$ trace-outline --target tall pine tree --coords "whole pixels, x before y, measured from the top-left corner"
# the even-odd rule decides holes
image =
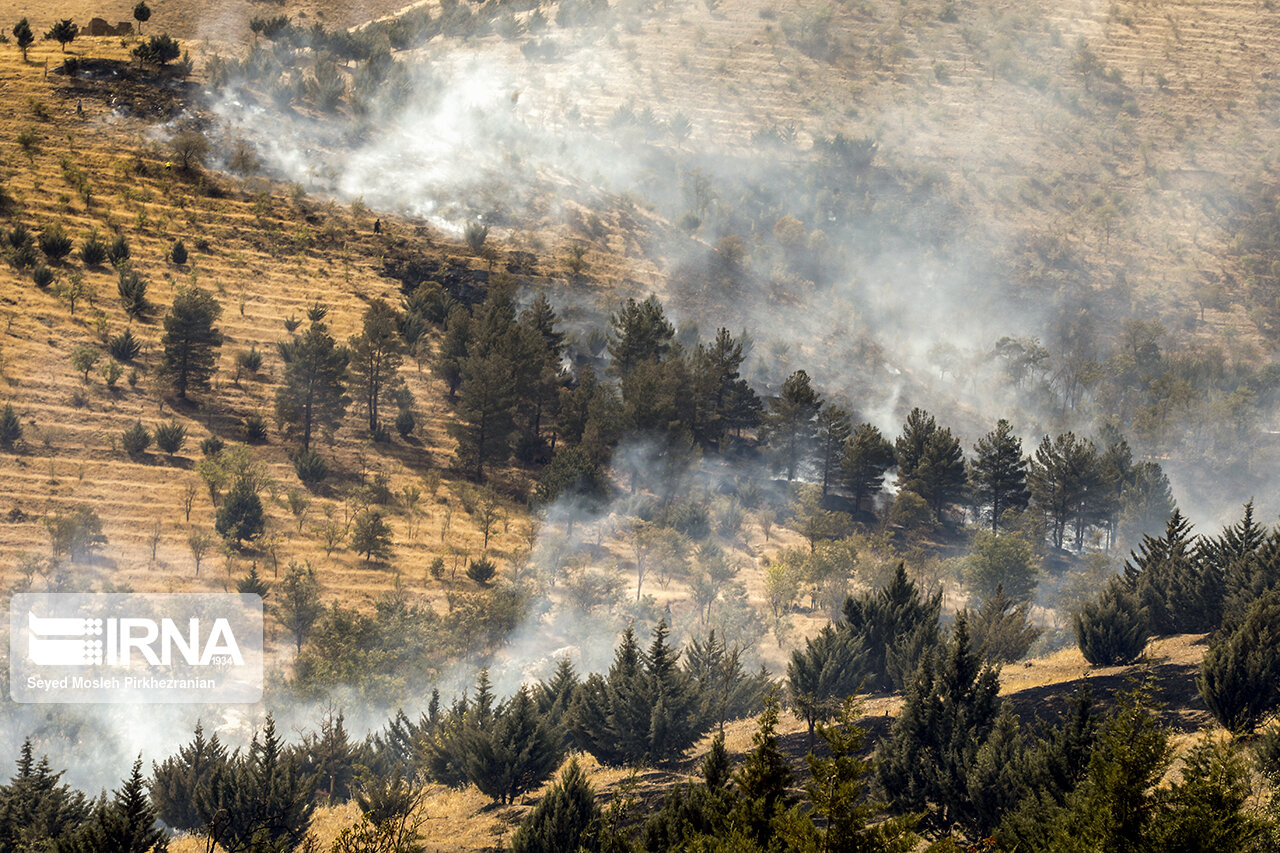
[[[216,366],[217,353],[223,342],[223,335],[214,325],[222,313],[222,308],[210,293],[194,286],[180,286],[175,293],[173,305],[163,321],[164,333],[161,340],[163,351],[160,369],[162,375],[170,379],[178,397],[185,400],[189,388],[206,389]]]
[[[1027,483],[1027,460],[1023,455],[1021,441],[1013,432],[1009,421],[1002,419],[997,422],[996,428],[978,441],[975,446],[976,457],[973,461],[970,479],[978,506],[986,508],[990,515],[992,533],[998,533],[1000,517],[1008,510],[1024,510],[1029,503],[1030,493]]]

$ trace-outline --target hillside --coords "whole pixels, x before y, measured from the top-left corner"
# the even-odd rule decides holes
[[[1280,501],[1271,485],[1280,466],[1280,198],[1271,58],[1280,50],[1280,27],[1269,1],[1055,3],[734,0],[366,3],[165,0],[136,36],[37,40],[24,59],[11,33],[0,54],[0,399],[21,425],[0,419],[0,586],[7,590],[204,592],[267,589],[268,691],[259,707],[216,709],[209,727],[240,747],[272,713],[303,762],[320,762],[316,728],[341,711],[352,735],[344,786],[411,777],[430,841],[447,850],[500,850],[548,790],[551,765],[495,794],[463,754],[514,726],[581,760],[603,806],[635,798],[615,823],[637,840],[642,813],[698,779],[716,721],[734,760],[748,758],[771,685],[784,706],[778,739],[801,793],[813,729],[856,692],[872,749],[885,750],[933,669],[1001,662],[999,686],[954,773],[1016,765],[1026,787],[1037,739],[1085,686],[1108,714],[1127,690],[1145,683],[1139,722],[1163,745],[1142,793],[1177,818],[1185,764],[1217,743],[1225,786],[1250,776],[1250,814],[1272,815],[1275,692],[1264,672],[1260,716],[1229,734],[1198,681],[1207,651],[1256,639],[1280,584]],[[31,734],[85,790],[114,784],[133,755],[160,760],[189,738],[198,708],[138,715],[18,706],[5,700],[3,761]],[[163,367],[169,310],[198,287],[217,301],[222,339],[209,383],[183,397]],[[321,411],[309,449],[285,394],[301,340],[330,334],[342,362],[332,430]],[[923,836],[956,844],[1016,830],[994,804],[978,821],[951,811],[981,794],[978,783],[917,802]],[[28,8],[0,0],[0,21],[28,15],[37,36],[61,18],[129,20],[133,5]],[[331,778],[310,832],[323,850],[361,816]],[[1059,830],[1083,814],[1087,760],[1047,808]],[[263,507],[263,529],[232,537],[224,521],[238,489]],[[186,431],[179,451],[125,449],[134,426]],[[312,568],[311,621],[291,629],[284,594]],[[380,333],[394,368],[369,392],[361,363]],[[161,32],[180,38],[183,56],[144,62],[134,50]],[[912,811],[882,773],[875,820]],[[372,518],[389,524],[385,551],[358,540]],[[630,664],[616,646],[630,628],[640,639]],[[145,309],[129,305],[128,284],[145,283]],[[94,237],[113,257],[85,258]],[[120,355],[125,331],[141,352]]]

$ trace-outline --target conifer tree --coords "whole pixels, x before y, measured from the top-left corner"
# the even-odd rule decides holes
[[[759,422],[762,404],[755,392],[746,381],[740,377],[740,368],[746,356],[745,334],[736,338],[725,328],[720,328],[711,344],[699,344],[692,355],[690,367],[695,398],[695,418],[693,430],[696,439],[703,445],[721,449],[729,431],[740,433],[742,429],[753,427]]]
[[[1049,526],[1051,540],[1056,548],[1062,548],[1073,522],[1075,526],[1077,551],[1082,544],[1083,530],[1091,519],[1089,511],[1089,498],[1099,489],[1100,477],[1097,451],[1092,441],[1078,438],[1070,431],[1051,440],[1046,434],[1031,459],[1028,477],[1028,483],[1035,505],[1044,516]]]
[[[602,813],[595,801],[595,794],[575,758],[568,764],[551,790],[526,816],[512,838],[511,845],[512,853],[560,853],[584,850],[590,852],[600,849],[592,836],[592,830],[599,822]]]
[[[99,853],[106,850],[115,853],[162,853],[168,849],[168,834],[157,825],[157,815],[148,799],[139,756],[134,762],[131,774],[122,787],[116,790],[111,801],[100,803],[90,821],[70,839],[57,845],[58,853]]]
[[[822,397],[812,386],[808,373],[799,369],[786,378],[778,396],[769,400],[762,426],[762,436],[771,449],[777,470],[785,472],[788,481],[794,480],[801,468],[813,455],[818,432],[817,420],[822,406]]]
[[[1027,459],[1023,456],[1021,440],[1015,435],[1009,422],[1001,418],[994,429],[975,444],[976,457],[973,461],[970,479],[978,506],[987,508],[990,514],[992,534],[998,533],[1000,517],[1008,510],[1024,510],[1030,501],[1030,491],[1027,485]]]
[[[381,405],[393,386],[395,377],[402,360],[403,348],[397,325],[397,312],[382,299],[374,299],[365,311],[361,333],[350,338],[348,345],[352,386],[368,416],[368,428],[370,436],[378,436],[381,431]]]
[[[226,495],[218,509],[215,520],[215,528],[220,535],[235,543],[252,541],[263,533],[265,520],[263,506],[252,479],[247,476],[240,476]]]
[[[745,673],[742,664],[742,650],[739,646],[727,647],[712,628],[705,641],[695,637],[684,650],[684,668],[695,685],[695,692],[700,698],[700,715],[703,720],[716,724],[722,733],[726,721],[745,717],[757,713],[765,696],[773,686],[772,679],[764,668],[753,674]]]
[[[515,422],[515,409],[518,402],[517,339],[516,316],[511,294],[504,289],[494,289],[472,322],[467,354],[461,365],[461,380],[459,386],[458,420],[450,425],[450,432],[457,442],[457,457],[462,466],[471,471],[475,480],[483,482],[486,466],[505,462],[510,454]]]
[[[457,391],[463,377],[463,365],[466,358],[471,335],[472,321],[470,313],[464,306],[459,305],[452,308],[447,316],[443,341],[436,359],[436,371],[444,379],[451,400],[456,399]]]
[[[1011,663],[1024,657],[1044,630],[1029,623],[1030,602],[1024,599],[1020,603],[1006,596],[1002,585],[998,584],[993,595],[987,598],[977,612],[970,617],[969,623],[972,627],[972,642],[986,660],[994,664]]]
[[[20,749],[16,773],[7,784],[0,785],[0,850],[10,851],[33,850],[48,850],[55,844],[66,841],[79,831],[91,815],[90,805],[82,794],[61,781],[62,771],[53,772],[46,756],[36,760],[31,739],[27,738]]]
[[[1193,536],[1190,522],[1176,509],[1169,519],[1163,537],[1145,536],[1139,548],[1126,563],[1124,577],[1130,589],[1137,594],[1148,611],[1153,631],[1159,635],[1214,630],[1222,620],[1222,606],[1226,582],[1222,565],[1218,561],[1206,560],[1200,549],[1198,538]]]
[[[790,790],[794,777],[786,757],[780,750],[776,730],[779,715],[777,697],[770,696],[766,701],[752,740],[753,747],[733,774],[736,802],[729,818],[730,826],[762,849],[770,849],[784,815],[796,802],[797,798]]]
[[[488,724],[469,726],[462,737],[461,762],[468,779],[485,794],[498,802],[511,803],[518,796],[539,786],[553,774],[563,755],[561,744],[554,727],[538,710],[527,689],[522,688],[509,700],[497,708]]]
[[[641,303],[630,297],[610,318],[611,331],[608,348],[611,361],[610,371],[620,377],[624,377],[641,364],[648,361],[661,362],[671,348],[675,332],[656,296],[651,295]]]
[[[826,495],[841,466],[844,450],[853,430],[851,417],[847,411],[834,403],[829,403],[819,412],[817,428],[818,465],[821,476],[822,495]]]
[[[164,334],[161,340],[163,351],[160,373],[171,379],[178,398],[185,399],[189,388],[207,389],[216,364],[217,353],[223,342],[223,334],[214,326],[222,312],[222,307],[209,292],[193,286],[180,286],[176,292],[171,310],[164,319]]]
[[[969,777],[979,751],[987,739],[998,712],[997,696],[999,687],[997,671],[985,665],[971,645],[966,620],[958,616],[951,640],[923,660],[907,691],[902,710],[894,722],[889,739],[880,746],[879,780],[897,812],[927,811],[926,825],[943,833],[974,811],[969,792]]]
[[[179,752],[154,765],[149,787],[151,799],[156,808],[157,817],[173,830],[193,832],[204,826],[205,822],[197,805],[208,798],[211,781],[226,770],[227,753],[216,732],[207,739],[204,734],[202,723],[197,721],[192,741],[179,748]]]
[[[254,734],[247,752],[230,762],[225,772],[213,775],[208,794],[197,806],[205,823],[205,833],[211,843],[219,844],[229,853],[255,853],[260,850],[291,851],[300,845],[308,830],[314,809],[313,780],[304,779],[298,769],[296,760],[288,755],[283,740],[277,735],[273,716],[268,714],[264,727]]]
[[[949,428],[940,427],[933,416],[919,408],[913,408],[904,423],[902,435],[895,441],[895,452],[898,471],[898,484],[901,489],[913,492],[923,498],[937,517],[941,519],[945,509],[963,496],[967,480],[963,451],[959,441],[952,434]]]
[[[834,717],[846,700],[858,691],[865,677],[866,650],[861,636],[845,631],[838,631],[829,623],[815,636],[806,640],[805,648],[794,650],[787,671],[790,700],[797,713],[808,725],[810,750],[814,747],[815,726]]]
[[[35,37],[33,32],[26,17],[23,17],[12,29],[16,41],[22,53],[23,62],[27,62],[29,47],[34,43]]]
[[[844,606],[846,630],[856,636],[861,636],[867,655],[868,689],[887,690],[905,686],[912,677],[921,658],[930,653],[940,640],[939,619],[941,611],[941,590],[926,599],[917,586],[907,575],[903,564],[899,563],[890,582],[880,590],[847,599]]]
[[[886,471],[896,463],[893,445],[870,423],[862,423],[855,428],[846,444],[841,462],[842,477],[854,500],[854,514],[861,513],[865,503],[881,492]]]
[[[1202,664],[1198,685],[1201,697],[1219,722],[1232,733],[1251,734],[1268,714],[1280,708],[1280,591],[1272,591],[1254,601],[1238,627],[1229,632],[1221,632],[1213,638]]]
[[[345,394],[345,385],[348,373],[349,353],[334,340],[323,320],[323,313],[319,313],[303,334],[291,334],[290,340],[279,343],[279,350],[284,362],[282,382],[276,394],[276,415],[286,432],[297,437],[304,452],[309,452],[314,430],[333,431],[341,421],[349,401]]]
[[[1074,620],[1077,643],[1086,660],[1096,666],[1111,666],[1132,663],[1142,655],[1149,633],[1149,618],[1146,610],[1135,595],[1126,590],[1123,583],[1117,579],[1112,581],[1096,600],[1085,605]]]
[[[23,433],[21,422],[11,403],[6,403],[2,413],[0,411],[0,448],[11,449],[22,439]]]

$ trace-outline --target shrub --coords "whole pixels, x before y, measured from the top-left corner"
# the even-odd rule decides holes
[[[23,429],[20,420],[11,404],[7,403],[0,415],[0,448],[11,449],[22,439]]]
[[[125,267],[119,270],[118,283],[118,290],[124,310],[130,317],[140,317],[146,314],[150,307],[146,294],[148,286],[148,282],[135,272]]]
[[[133,55],[142,62],[163,67],[169,62],[180,57],[181,49],[178,43],[167,34],[162,34],[157,36],[152,36],[145,42],[138,45],[134,48]]]
[[[483,246],[487,238],[489,230],[488,227],[479,222],[473,221],[467,224],[464,229],[464,238],[469,248],[473,251],[478,252]]]
[[[102,239],[95,228],[86,239],[81,249],[81,259],[87,266],[100,266],[108,258],[108,245]]]
[[[112,264],[118,266],[130,258],[131,252],[129,244],[126,237],[122,234],[118,234],[112,241],[107,250],[107,256]]]
[[[186,263],[188,259],[188,252],[182,240],[178,239],[174,243],[170,252],[170,260],[176,265],[180,266]]]
[[[512,853],[547,853],[551,851],[578,850],[589,837],[589,831],[602,820],[600,807],[596,804],[594,791],[574,758],[562,772],[559,779],[548,794],[525,816],[512,839]]]
[[[127,362],[137,357],[141,351],[141,343],[127,327],[122,333],[109,337],[107,345],[109,354],[118,361]]]
[[[154,439],[157,446],[161,451],[171,455],[178,453],[185,444],[187,434],[186,428],[175,420],[171,420],[166,423],[158,425],[154,432]]]
[[[1224,727],[1234,733],[1251,734],[1268,714],[1280,706],[1280,649],[1276,646],[1280,633],[1280,593],[1273,591],[1257,599],[1250,607],[1239,627],[1229,633],[1220,633],[1211,642],[1203,662],[1198,684],[1200,693],[1209,709]]]
[[[481,557],[470,562],[466,571],[467,576],[478,584],[485,585],[496,575],[496,567],[493,561],[485,557]]]
[[[32,280],[40,288],[46,288],[54,281],[54,273],[50,268],[42,264],[38,264],[32,271]]]
[[[200,449],[203,456],[208,457],[213,457],[218,455],[223,449],[225,445],[224,441],[217,435],[211,435],[202,440],[200,445]]]
[[[72,240],[66,233],[64,228],[59,223],[55,223],[42,231],[38,239],[39,249],[52,261],[59,261],[67,256],[72,251]]]
[[[402,438],[407,438],[413,430],[416,424],[415,419],[411,410],[407,409],[401,409],[395,421],[395,428]]]
[[[1108,666],[1132,663],[1140,657],[1145,647],[1149,630],[1149,620],[1145,609],[1134,595],[1124,589],[1118,581],[1113,581],[1095,601],[1086,604],[1075,618],[1075,631],[1078,645],[1086,660],[1097,666]]]
[[[245,440],[250,443],[264,443],[267,438],[268,428],[266,420],[260,415],[255,413],[246,416],[243,422],[243,431],[245,436]]]
[[[292,460],[297,474],[301,482],[309,488],[314,488],[324,481],[329,473],[328,466],[324,459],[316,451],[302,450],[295,454]]]
[[[40,261],[39,254],[34,245],[29,243],[12,249],[10,253],[10,259],[14,266],[20,269],[30,269],[36,266]]]
[[[240,477],[227,494],[218,510],[215,520],[215,528],[220,535],[233,542],[253,540],[262,533],[264,525],[264,514],[261,500],[248,477]]]
[[[122,445],[126,452],[132,456],[141,455],[150,445],[152,439],[151,435],[139,420],[122,433]]]

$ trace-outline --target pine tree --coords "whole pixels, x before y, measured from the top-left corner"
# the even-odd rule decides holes
[[[808,725],[810,750],[814,747],[815,726],[834,717],[846,700],[859,690],[865,677],[865,666],[867,655],[861,636],[845,631],[838,631],[829,624],[817,634],[806,640],[805,648],[794,650],[787,671],[788,686],[791,702],[797,713]]]
[[[16,41],[22,53],[23,62],[27,62],[29,47],[34,43],[35,37],[33,32],[26,17],[23,17],[13,28],[13,33]]]
[[[301,653],[302,646],[311,629],[323,614],[324,609],[320,599],[321,588],[316,573],[309,563],[302,565],[291,563],[283,580],[278,584],[277,593],[273,601],[273,609],[282,626],[293,636],[297,653]]]
[[[1229,632],[1221,632],[1213,638],[1203,661],[1198,684],[1200,695],[1219,722],[1232,733],[1251,734],[1268,714],[1280,708],[1280,591],[1271,591],[1252,603],[1238,628]]]
[[[1090,519],[1086,511],[1091,488],[1098,488],[1100,475],[1096,447],[1087,439],[1079,439],[1070,431],[1052,440],[1046,435],[1042,440],[1031,460],[1028,482],[1034,503],[1049,524],[1051,540],[1056,548],[1062,548],[1071,523],[1076,522],[1078,550],[1084,526]]]
[[[276,394],[276,413],[286,432],[299,437],[303,451],[309,452],[314,429],[334,430],[343,418],[349,401],[345,394],[349,355],[346,349],[338,346],[321,318],[312,321],[304,334],[292,334],[290,340],[281,342],[278,347],[284,363],[282,382]]]
[[[167,826],[177,831],[195,832],[206,824],[197,805],[209,797],[211,781],[226,770],[228,756],[216,733],[205,739],[202,723],[197,721],[192,741],[158,764],[154,764],[149,789],[151,800],[155,805],[156,815]]]
[[[534,695],[537,701],[539,710],[545,717],[556,722],[557,726],[563,727],[567,722],[567,717],[577,691],[580,681],[570,658],[566,656],[560,659],[550,681],[540,682]]]
[[[673,788],[667,794],[660,809],[646,820],[641,833],[641,847],[648,851],[661,851],[691,849],[696,842],[710,837],[723,836],[728,815],[734,803],[733,791],[730,785],[730,760],[724,745],[724,733],[718,733],[713,739],[711,748],[701,763],[702,783]]]
[[[468,778],[482,792],[497,802],[511,803],[520,795],[541,785],[553,773],[563,757],[561,742],[553,725],[538,710],[527,689],[522,688],[511,699],[499,706],[487,724],[468,727],[463,736],[462,764]]]
[[[224,498],[215,518],[215,528],[219,534],[233,542],[247,542],[255,539],[263,533],[265,518],[261,500],[250,477],[243,476],[238,478]]]
[[[1117,579],[1112,581],[1096,600],[1085,605],[1074,620],[1077,643],[1086,660],[1096,666],[1111,666],[1132,663],[1142,655],[1149,633],[1149,618],[1146,610],[1135,595],[1126,590],[1123,583]]]
[[[397,325],[397,312],[383,300],[374,299],[364,313],[361,334],[352,336],[348,343],[353,390],[358,392],[360,401],[368,416],[368,428],[370,436],[378,436],[381,431],[380,411],[382,402],[388,394],[401,363],[403,348]]]
[[[902,435],[894,442],[900,489],[913,492],[923,498],[937,517],[941,519],[945,509],[962,498],[967,480],[963,451],[958,439],[954,438],[949,428],[939,427],[934,417],[921,409],[914,407],[904,423]]]
[[[832,403],[828,403],[821,411],[818,417],[817,436],[819,468],[822,478],[821,484],[823,496],[827,494],[832,481],[841,465],[844,450],[852,434],[853,428],[850,415],[846,410]]]
[[[694,683],[687,673],[678,667],[679,654],[666,643],[669,631],[664,621],[654,628],[652,643],[647,651],[641,651],[632,628],[626,630],[607,676],[592,674],[579,688],[571,710],[570,733],[575,744],[606,764],[626,764],[644,760],[659,762],[678,756],[705,732],[710,723],[699,712],[700,703]]]
[[[601,812],[595,801],[595,794],[575,758],[567,765],[550,791],[525,817],[511,840],[512,853],[564,853],[568,851],[594,851],[599,849],[592,836],[592,830],[600,822]]]
[[[769,400],[762,426],[762,437],[772,450],[776,468],[786,473],[788,481],[794,480],[797,474],[814,453],[818,430],[817,419],[822,406],[821,396],[812,386],[808,374],[800,369],[786,378],[778,396]]]
[[[359,513],[355,518],[351,535],[351,548],[356,554],[364,556],[367,564],[377,560],[385,560],[390,557],[392,549],[391,529],[386,523],[381,512],[367,507]]]
[[[544,293],[539,293],[531,305],[521,313],[518,321],[520,348],[523,352],[520,388],[521,402],[517,411],[521,424],[522,436],[519,449],[519,458],[528,459],[542,456],[546,445],[543,435],[544,422],[553,418],[566,377],[562,364],[565,348],[564,334],[558,329],[559,319]]]
[[[23,432],[21,422],[11,403],[6,403],[2,413],[0,411],[0,447],[10,451],[22,438]]]
[[[65,53],[67,44],[72,43],[79,33],[79,27],[74,23],[72,19],[61,19],[56,22],[47,33],[46,38],[57,41],[60,45],[62,52]]]
[[[193,286],[180,286],[176,291],[170,312],[164,319],[164,334],[161,340],[163,351],[160,370],[161,374],[171,379],[178,397],[185,400],[189,388],[207,389],[217,361],[217,352],[223,344],[223,335],[214,325],[222,313],[222,308],[210,293]]]
[[[463,467],[472,470],[475,480],[483,482],[486,465],[502,463],[509,457],[515,424],[515,409],[519,398],[517,383],[516,317],[511,295],[504,290],[494,289],[474,319],[466,357],[462,362],[459,389],[458,420],[450,425],[450,432],[458,443],[456,453]]]
[[[608,345],[608,351],[611,359],[610,370],[619,377],[624,377],[642,363],[649,361],[662,361],[670,350],[674,337],[674,329],[666,317],[661,304],[655,295],[651,295],[640,303],[630,297],[610,318],[611,333]]]
[[[997,700],[999,686],[997,670],[983,664],[976,650],[972,648],[965,619],[958,616],[952,638],[934,654],[924,659],[906,693],[902,710],[894,722],[889,739],[880,746],[878,772],[880,781],[897,812],[925,811],[927,825],[938,831],[946,831],[975,811],[969,794],[969,778],[979,751],[989,736],[999,710]]]
[[[971,481],[978,506],[989,508],[992,534],[998,533],[1000,517],[1008,510],[1025,510],[1030,500],[1030,491],[1027,485],[1027,459],[1023,456],[1021,440],[1013,432],[1009,421],[1002,419],[997,422],[996,428],[977,442],[974,449],[977,454],[972,464]]]
[[[351,741],[345,726],[345,716],[340,712],[336,713],[330,708],[321,719],[319,731],[306,733],[295,750],[300,776],[310,780],[317,792],[324,795],[332,803],[346,802],[356,795],[359,777],[368,769],[363,765],[367,759],[364,749]],[[382,819],[387,815],[378,814],[377,818]]]
[[[47,850],[68,840],[82,828],[91,815],[90,805],[82,794],[61,782],[62,771],[53,772],[46,757],[36,760],[31,739],[27,738],[20,749],[17,771],[7,784],[0,786],[0,851]]]
[[[142,762],[140,756],[133,764],[131,775],[120,789],[115,790],[111,803],[102,803],[96,808],[92,820],[66,842],[57,844],[58,853],[99,853],[106,850],[115,853],[162,853],[168,849],[168,834],[157,825],[157,815],[148,798],[141,770]]]
[[[907,575],[903,564],[899,563],[890,582],[883,589],[847,599],[844,606],[846,630],[862,639],[867,655],[868,688],[887,691],[908,683],[921,659],[930,653],[940,640],[941,590],[926,599]]]
[[[1032,625],[1028,619],[1030,604],[1028,600],[1017,601],[1006,596],[1002,584],[997,584],[994,594],[986,599],[977,613],[968,618],[972,629],[972,643],[990,663],[1012,663],[1024,657],[1044,630]]]
[[[1190,522],[1176,509],[1169,519],[1163,537],[1145,536],[1139,548],[1126,563],[1124,577],[1130,589],[1138,595],[1148,611],[1153,631],[1158,634],[1205,632],[1215,629],[1222,622],[1222,607],[1226,581],[1222,564],[1204,558]]]
[[[690,371],[694,384],[695,407],[694,436],[704,446],[721,449],[730,430],[737,433],[758,423],[762,405],[758,397],[748,383],[740,377],[740,368],[746,356],[745,335],[736,338],[725,328],[719,328],[711,345],[699,344],[691,357]]]
[[[730,825],[763,849],[769,849],[776,835],[781,818],[795,803],[797,798],[790,790],[794,777],[786,757],[780,750],[776,730],[779,715],[777,699],[772,696],[767,699],[752,740],[753,747],[733,774],[736,803],[729,817]]]
[[[261,850],[292,850],[301,843],[309,828],[314,808],[313,781],[302,778],[295,760],[287,755],[282,739],[276,733],[274,719],[269,713],[263,728],[253,736],[248,752],[231,761],[225,772],[213,775],[207,797],[197,803],[210,842],[219,844],[229,853],[249,853]]]
[[[842,477],[854,500],[854,514],[861,513],[866,501],[875,497],[882,490],[885,472],[896,463],[893,445],[885,439],[878,429],[869,423],[862,423],[855,428],[846,444],[841,463]]]
[[[742,651],[739,646],[727,647],[712,628],[705,641],[694,638],[684,650],[684,667],[695,686],[695,692],[701,699],[700,717],[717,725],[722,733],[726,721],[753,715],[759,711],[764,698],[773,687],[773,681],[765,668],[754,674],[745,673],[742,664]]]
[[[447,316],[443,341],[436,359],[436,372],[444,379],[451,400],[456,399],[458,389],[463,379],[463,366],[466,359],[471,335],[472,319],[469,311],[463,305],[453,307]]]

